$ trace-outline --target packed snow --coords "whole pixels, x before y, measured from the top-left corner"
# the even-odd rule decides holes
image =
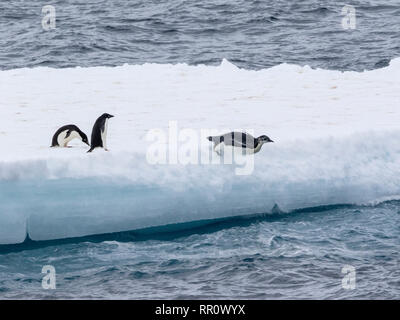
[[[138,229],[155,226],[257,213],[269,213],[276,203],[282,211],[329,204],[360,203],[397,197],[400,193],[400,58],[392,61],[388,67],[362,73],[330,71],[285,64],[258,71],[242,70],[224,59],[220,66],[202,66],[145,64],[132,66],[57,69],[41,68],[0,71],[1,113],[0,140],[0,244],[23,242],[28,233],[32,240],[55,239]],[[212,153],[209,142],[201,133],[209,129],[222,134],[230,130],[246,130],[256,136],[266,134],[276,142],[264,145],[254,157],[244,156],[245,161],[254,161],[248,174],[238,174],[238,164],[208,163],[200,160],[204,154]],[[107,145],[110,151],[96,150],[91,154],[85,153],[89,148],[78,140],[71,141],[72,148],[49,148],[52,136],[61,125],[75,124],[89,136],[94,122],[104,111],[116,116],[109,121]],[[150,147],[154,145],[154,132],[165,134],[166,140],[161,142],[170,153],[163,164],[154,164],[148,156]],[[179,153],[186,143],[180,134],[186,137],[194,135],[199,153],[198,163],[184,164]],[[177,133],[171,135],[171,126]]]

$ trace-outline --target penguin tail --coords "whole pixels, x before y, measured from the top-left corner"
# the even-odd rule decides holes
[[[218,144],[224,141],[224,137],[222,136],[210,136],[206,138],[208,139],[208,140],[215,143],[216,144]]]
[[[90,153],[96,148],[92,147],[86,152],[88,153]]]

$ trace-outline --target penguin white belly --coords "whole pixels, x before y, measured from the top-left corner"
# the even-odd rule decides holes
[[[219,155],[223,155],[225,153],[231,153],[233,154],[240,153],[244,152],[244,149],[240,147],[231,146],[229,145],[225,145],[224,143],[220,143],[214,147],[214,151]]]
[[[64,130],[58,135],[57,140],[59,146],[62,147],[67,147],[67,144],[72,140],[76,138],[79,138],[79,134],[75,131],[72,131],[70,135],[66,138],[67,132],[70,130]]]
[[[108,119],[106,119],[105,122],[104,127],[104,131],[101,131],[101,140],[102,138],[103,148],[106,149],[107,149],[107,145],[106,141],[108,128]]]
[[[218,153],[217,154],[221,155],[222,154],[225,152],[241,154],[253,154],[259,152],[261,148],[262,144],[260,143],[258,144],[256,148],[245,148],[227,145],[224,144],[224,143],[220,143],[214,147],[214,151]]]
[[[248,154],[254,154],[260,151],[261,147],[262,147],[262,143],[258,143],[257,147],[252,149],[247,149],[246,152]]]

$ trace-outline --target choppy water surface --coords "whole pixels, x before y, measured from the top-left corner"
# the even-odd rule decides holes
[[[47,66],[55,67],[120,65],[124,63],[137,64],[149,62],[166,63],[219,64],[224,57],[240,67],[255,69],[264,68],[286,62],[328,69],[355,70],[373,69],[387,65],[391,59],[400,55],[400,2],[396,0],[350,1],[307,0],[303,1],[277,0],[272,1],[244,0],[234,1],[212,0],[121,0],[109,1],[105,0],[32,2],[12,0],[0,2],[0,70],[24,67]],[[46,4],[52,4],[56,10],[56,29],[47,32],[42,29],[42,7]],[[354,6],[356,10],[356,30],[346,30],[342,28],[342,9],[345,4]]]

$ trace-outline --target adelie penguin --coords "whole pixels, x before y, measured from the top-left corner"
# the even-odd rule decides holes
[[[268,143],[273,142],[268,136],[262,135],[255,139],[252,135],[246,133],[238,132],[231,132],[223,135],[215,136],[211,136],[207,138],[214,143],[214,149],[219,155],[223,149],[224,146],[230,146],[234,148],[238,148],[244,151],[248,154],[254,154],[260,151],[261,148],[264,143]]]
[[[55,133],[52,139],[52,142],[51,147],[68,147],[68,143],[72,140],[76,138],[89,145],[88,138],[85,133],[80,130],[76,125],[65,125],[58,129]]]
[[[108,125],[108,120],[114,116],[107,113],[105,113],[99,117],[96,121],[93,127],[91,137],[91,147],[89,151],[88,149],[88,152],[92,152],[95,148],[99,148],[97,147],[103,148],[107,151],[108,151],[106,142]]]

